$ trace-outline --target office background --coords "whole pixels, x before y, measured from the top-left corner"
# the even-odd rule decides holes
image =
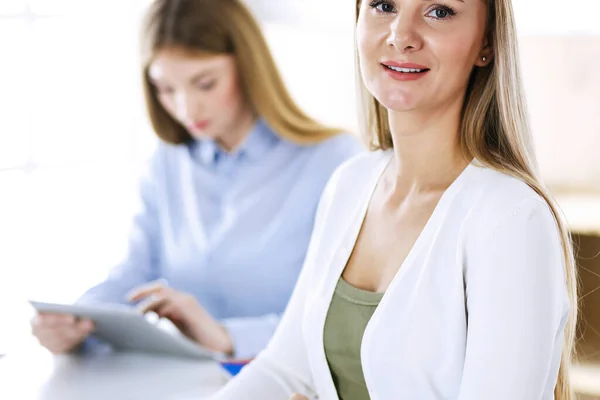
[[[145,116],[141,94],[137,52],[139,21],[149,0],[0,0],[0,317],[0,351],[19,342],[27,328],[26,298],[68,302],[74,300],[84,289],[101,280],[124,251],[128,222],[134,203],[136,178],[155,143]],[[581,218],[594,226],[587,213],[600,213],[600,156],[600,0],[557,1],[514,0],[521,42],[522,62],[534,136],[544,180],[560,195],[586,198]],[[325,122],[356,132],[357,118],[354,96],[353,7],[348,1],[247,0],[260,21],[292,94],[309,113]]]

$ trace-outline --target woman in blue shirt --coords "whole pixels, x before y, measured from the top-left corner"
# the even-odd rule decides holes
[[[304,259],[313,226],[314,213],[323,188],[336,167],[362,149],[359,142],[350,135],[325,127],[306,116],[294,102],[286,90],[257,23],[240,0],[156,0],[148,11],[143,38],[143,73],[148,112],[155,131],[161,139],[142,183],[140,209],[135,218],[127,255],[104,282],[88,291],[80,301],[121,303],[143,301],[145,310],[169,319],[186,335],[210,349],[241,358],[251,358],[265,346],[274,330],[291,294]],[[80,345],[94,330],[90,321],[78,321],[68,316],[38,315],[33,322],[33,331],[41,343],[54,353],[68,352]]]

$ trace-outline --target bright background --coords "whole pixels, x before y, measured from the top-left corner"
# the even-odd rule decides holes
[[[148,0],[0,0],[0,351],[17,342],[22,332],[12,328],[14,321],[23,319],[24,300],[31,298],[55,301],[72,301],[88,287],[102,279],[123,253],[137,175],[155,142],[145,117],[140,91],[137,50],[139,21]],[[599,97],[600,33],[600,0],[559,1],[520,0],[514,2],[522,43],[525,84],[529,98],[536,141],[545,178],[556,187],[600,188],[600,163],[596,154],[600,146]],[[259,18],[294,98],[313,116],[352,131],[356,129],[353,60],[353,8],[348,1],[286,0],[252,0],[250,5]]]

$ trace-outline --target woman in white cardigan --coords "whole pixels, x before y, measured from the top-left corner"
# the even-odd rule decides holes
[[[220,400],[286,400],[296,392],[293,398],[401,400],[572,400],[568,378],[576,316],[575,271],[570,239],[558,211],[537,177],[519,74],[515,25],[510,0],[446,0],[435,2],[416,0],[357,1],[357,46],[364,93],[366,131],[372,133],[373,152],[347,162],[332,177],[322,199],[304,269],[282,321],[268,348],[214,398]]]

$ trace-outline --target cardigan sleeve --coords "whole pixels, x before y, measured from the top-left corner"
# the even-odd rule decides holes
[[[534,198],[526,200],[504,217],[488,235],[476,238],[467,246],[465,272],[467,318],[467,340],[464,369],[458,400],[545,400],[554,388],[560,363],[563,340],[563,332],[568,315],[569,303],[565,280],[565,263],[556,223],[547,204],[541,199]]]

